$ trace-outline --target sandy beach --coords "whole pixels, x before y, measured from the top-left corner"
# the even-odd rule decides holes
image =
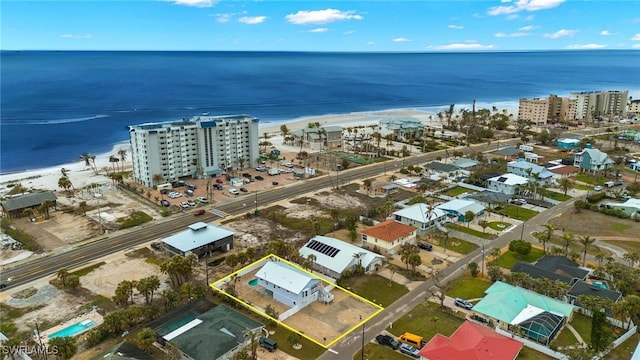
[[[58,186],[58,181],[62,175],[61,169],[66,169],[69,178],[76,189],[80,189],[92,183],[101,183],[111,181],[102,169],[106,167],[112,169],[114,164],[109,162],[110,156],[119,157],[118,152],[122,149],[126,150],[127,157],[124,163],[119,162],[115,166],[123,166],[127,170],[131,170],[131,145],[126,141],[114,145],[111,151],[101,154],[96,154],[95,166],[99,171],[98,175],[80,159],[80,154],[78,154],[78,161],[71,163],[45,168],[0,175],[0,195],[4,194],[11,189],[6,185],[19,183],[29,189],[61,190]],[[364,112],[295,118],[285,122],[273,124],[269,123],[261,124],[259,132],[262,137],[265,132],[269,135],[269,141],[279,146],[283,143],[280,127],[285,123],[289,131],[305,128],[309,123],[317,122],[323,125],[336,125],[345,128],[364,127],[367,132],[373,132],[372,125],[379,125],[380,119],[394,117],[412,117],[418,119],[424,124],[431,123],[436,126],[441,123],[436,114],[413,109],[397,109],[373,112]]]

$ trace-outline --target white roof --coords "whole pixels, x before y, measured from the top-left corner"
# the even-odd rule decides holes
[[[353,264],[361,261],[362,266],[365,268],[375,260],[379,258],[382,259],[382,256],[357,246],[334,238],[317,235],[312,238],[299,250],[299,254],[305,258],[312,254],[317,257],[315,263],[336,273],[341,273]],[[329,247],[319,247],[320,252],[308,246],[318,247],[313,246],[313,241],[321,243]],[[329,249],[332,248],[339,251],[333,251],[321,251],[324,249]],[[354,257],[355,254],[362,254],[359,260]],[[326,254],[334,254],[331,256]]]
[[[230,236],[231,236],[235,233],[224,228],[202,222],[198,222],[188,226],[189,230],[184,231],[164,239],[161,241],[183,252],[187,252]]]
[[[435,208],[441,209],[447,211],[453,211],[464,215],[465,212],[472,211],[475,215],[485,210],[485,207],[478,203],[472,200],[459,199],[455,199],[450,201],[439,205]]]
[[[580,143],[580,141],[579,139],[567,138],[562,138],[564,139],[559,139],[558,142],[569,143]]]
[[[319,282],[319,280],[293,267],[279,261],[269,261],[256,273],[256,277],[262,279],[293,293],[298,294],[307,287],[310,282]]]
[[[545,310],[539,308],[531,305],[527,305],[517,316],[512,319],[511,324],[513,325],[518,324],[529,319],[533,318],[533,317],[545,312]]]
[[[436,219],[446,216],[446,212],[436,207],[433,208],[431,213],[429,215],[429,208],[427,204],[422,203],[418,203],[413,205],[397,211],[392,214],[396,215],[401,216],[418,222],[425,223],[430,221]]]
[[[488,181],[494,181],[504,183],[508,185],[521,185],[529,183],[527,182],[529,181],[525,178],[514,174],[509,173],[505,173],[505,174],[488,179]]]

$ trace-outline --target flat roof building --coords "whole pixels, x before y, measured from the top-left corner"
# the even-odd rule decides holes
[[[199,258],[209,253],[216,251],[227,251],[233,248],[233,238],[234,232],[221,227],[202,222],[198,222],[188,226],[188,230],[179,233],[162,240],[167,251],[174,255],[188,256],[190,254],[196,254]]]

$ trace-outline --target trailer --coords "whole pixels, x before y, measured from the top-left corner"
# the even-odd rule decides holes
[[[158,191],[167,190],[171,190],[173,189],[173,185],[170,183],[164,183],[166,184],[161,184],[157,185],[157,189]]]

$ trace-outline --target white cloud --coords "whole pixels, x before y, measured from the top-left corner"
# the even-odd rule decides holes
[[[633,43],[632,48],[640,48],[640,44],[634,44]]]
[[[451,29],[460,30],[464,28],[464,26],[452,24],[448,25],[448,28]]]
[[[507,19],[510,20],[514,20],[518,18],[520,16],[517,14],[509,14],[508,16],[507,14]]]
[[[523,37],[528,36],[531,34],[526,32],[521,32],[507,33],[499,32],[495,34],[495,37],[501,38],[518,37]]]
[[[60,36],[61,38],[80,39],[88,39],[92,38],[92,35],[88,34],[81,35],[71,34],[61,34]]]
[[[510,0],[501,0],[501,3],[509,3],[512,1]]]
[[[351,31],[347,31],[342,34],[346,35],[350,35],[355,33],[355,31],[353,30],[349,30]]]
[[[608,36],[612,34],[607,30],[604,30],[600,32],[600,35],[604,36]]]
[[[452,44],[435,46],[435,49],[440,50],[483,50],[492,49],[496,47],[493,45],[485,45],[474,43],[454,43]]]
[[[207,7],[211,7],[217,4],[218,0],[169,0],[171,1],[176,5],[182,5],[186,6],[203,8]]]
[[[407,38],[401,37],[397,37],[399,38],[395,38],[391,41],[399,43],[406,42],[410,42],[411,40]]]
[[[553,8],[558,6],[566,0],[517,0],[516,2],[509,5],[502,5],[489,8],[487,14],[494,16],[499,15],[506,15],[515,13],[523,11],[536,11]]]
[[[630,40],[635,41],[640,41],[640,33],[638,33],[634,35]]]
[[[517,30],[522,31],[529,31],[533,30],[538,27],[533,25],[529,25],[527,26],[521,27]]]
[[[568,44],[567,49],[599,49],[604,48],[608,45],[604,44],[588,43],[590,44],[577,44],[569,45]]]
[[[265,21],[267,18],[266,16],[262,16],[248,17],[246,16],[241,18],[237,20],[242,23],[249,24],[259,24]]]
[[[309,32],[314,33],[323,33],[328,31],[328,28],[317,28],[315,29],[309,30]]]
[[[285,16],[286,20],[291,23],[297,25],[320,24],[325,24],[337,21],[348,20],[363,20],[362,16],[355,13],[355,11],[342,11],[335,9],[330,9],[312,11],[305,11],[301,10],[294,14],[289,14]]]
[[[366,44],[371,46],[372,45],[376,45],[376,42],[372,41],[370,41]]]
[[[573,37],[579,31],[577,30],[561,29],[554,33],[544,34],[543,37],[552,39],[556,39],[564,37]]]

